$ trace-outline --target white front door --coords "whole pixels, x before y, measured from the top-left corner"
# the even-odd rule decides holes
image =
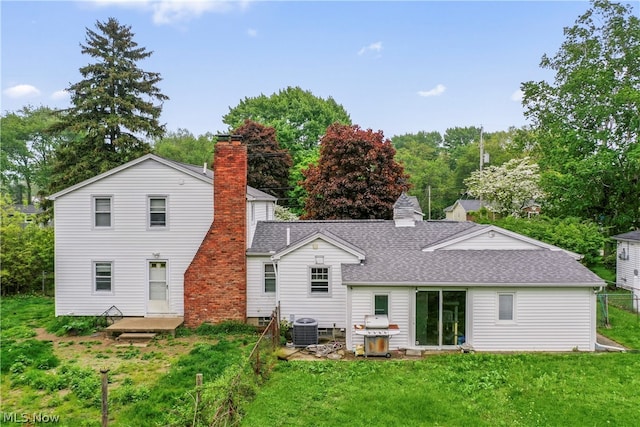
[[[169,287],[167,279],[167,261],[149,261],[149,296],[147,312],[149,314],[163,314],[169,312],[168,299],[169,291]]]

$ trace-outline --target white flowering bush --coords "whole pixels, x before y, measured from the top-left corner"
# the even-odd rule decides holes
[[[467,187],[467,192],[474,197],[481,199],[487,203],[487,209],[503,215],[521,216],[524,207],[534,201],[538,202],[544,198],[544,194],[540,187],[539,165],[530,162],[529,156],[521,159],[513,159],[499,166],[491,166],[479,171],[475,171],[464,182]]]

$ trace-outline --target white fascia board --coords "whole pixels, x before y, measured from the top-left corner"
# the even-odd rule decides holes
[[[502,228],[494,225],[488,225],[470,233],[465,234],[457,238],[438,243],[434,245],[426,247],[421,250],[424,252],[432,252],[446,247],[478,236],[492,231],[496,233],[499,233],[524,242],[537,246],[543,249],[554,251],[562,251],[578,261],[584,257],[581,255],[540,241]]]
[[[127,169],[135,166],[147,160],[152,160],[191,176],[208,183],[213,181],[205,175],[199,174],[185,168],[181,167],[176,163],[153,154],[147,154],[138,158],[119,166],[62,190],[47,197],[50,200],[54,200],[69,193],[98,181]]]
[[[307,244],[315,240],[320,239],[353,255],[361,261],[365,259],[365,253],[352,247],[347,242],[341,242],[340,239],[334,238],[321,232],[317,232],[286,247],[280,251],[272,255],[272,260],[278,260],[283,256],[294,251]]]

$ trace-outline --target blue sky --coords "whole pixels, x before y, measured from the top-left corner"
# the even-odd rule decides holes
[[[542,54],[555,54],[563,41],[563,27],[570,26],[590,7],[587,1],[466,1],[353,2],[331,1],[305,2],[281,1],[139,1],[107,0],[99,1],[1,1],[1,108],[3,113],[28,105],[60,108],[70,105],[64,89],[81,79],[78,69],[93,60],[79,51],[85,40],[86,28],[95,29],[95,22],[114,17],[122,24],[130,25],[138,43],[155,53],[138,65],[145,70],[162,74],[161,90],[171,99],[165,102],[161,119],[169,131],[184,128],[197,135],[207,132],[225,132],[221,117],[244,98],[273,93],[288,86],[298,86],[324,98],[331,96],[347,110],[356,125],[383,131],[386,137],[421,131],[443,131],[452,126],[483,126],[489,132],[526,124],[518,92],[522,81],[552,79],[554,74],[538,67]]]

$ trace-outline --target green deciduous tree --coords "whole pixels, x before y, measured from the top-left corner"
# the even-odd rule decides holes
[[[248,119],[276,129],[279,142],[282,148],[288,149],[296,161],[300,151],[306,151],[317,147],[321,136],[325,133],[328,126],[336,122],[344,124],[351,124],[351,120],[345,109],[331,97],[324,99],[298,87],[289,87],[269,96],[262,95],[251,98],[247,97],[229,111],[223,118],[223,123],[227,124],[231,130],[239,127]]]
[[[54,270],[54,231],[52,227],[41,227],[32,223],[25,224],[23,214],[14,208],[10,197],[7,194],[0,196],[0,239],[2,243],[0,250],[0,279],[2,283],[2,295],[31,292],[41,288],[41,280],[43,272],[50,273]]]
[[[138,157],[150,151],[149,141],[163,136],[165,130],[159,121],[163,101],[168,99],[159,89],[158,84],[161,80],[160,74],[142,70],[137,64],[153,54],[136,43],[130,26],[122,25],[114,18],[110,18],[105,22],[96,22],[96,31],[87,28],[86,44],[81,44],[81,52],[96,60],[79,69],[83,79],[67,88],[71,96],[72,107],[61,114],[62,123],[54,128],[80,132],[81,138],[63,145],[56,153],[56,163],[50,189],[56,191],[76,183]]]
[[[543,184],[549,199],[545,209],[549,213],[589,218],[609,227],[613,233],[640,226],[640,20],[631,7],[603,0],[592,1],[591,8],[576,20],[574,25],[564,29],[565,39],[557,53],[552,56],[543,55],[540,66],[555,71],[555,81],[526,82],[522,86],[526,116],[532,120],[536,132],[539,163],[543,172]]]
[[[501,227],[579,254],[583,256],[583,264],[592,265],[601,260],[601,253],[607,240],[602,234],[598,226],[595,222],[575,217],[551,218],[543,215],[534,217],[530,219],[509,216],[491,222]]]
[[[185,129],[179,129],[176,131],[170,131],[165,136],[153,144],[153,152],[158,155],[169,159],[193,165],[210,165],[213,158],[213,152],[215,144],[215,136],[211,133],[206,133],[197,137]]]
[[[15,112],[8,112],[0,118],[0,142],[2,184],[5,192],[11,193],[15,203],[33,203],[33,197],[39,192],[46,190],[51,172],[54,150],[63,140],[68,139],[68,135],[62,134],[54,135],[48,131],[57,121],[54,111],[47,107],[38,107],[26,106]]]
[[[288,192],[289,172],[292,165],[291,157],[288,151],[280,148],[276,136],[276,130],[272,127],[268,127],[247,119],[244,124],[232,132],[243,137],[243,143],[247,145],[248,161],[248,169],[247,184],[253,187],[279,198],[284,198]]]
[[[367,219],[374,218],[391,219],[393,212],[393,205],[402,192],[409,188],[409,177],[405,174],[402,166],[394,160],[395,151],[390,140],[385,139],[381,131],[363,130],[358,126],[335,124],[330,126],[321,141],[320,156],[317,166],[310,166],[304,173],[305,179],[302,186],[308,191],[304,219]]]
[[[529,163],[529,157],[521,159],[513,159],[500,166],[490,166],[482,170],[473,172],[470,177],[465,180],[468,192],[471,196],[479,198],[489,203],[489,210],[505,215],[520,216],[524,207],[532,201],[539,201],[544,197],[539,184],[540,178],[538,165]]]

